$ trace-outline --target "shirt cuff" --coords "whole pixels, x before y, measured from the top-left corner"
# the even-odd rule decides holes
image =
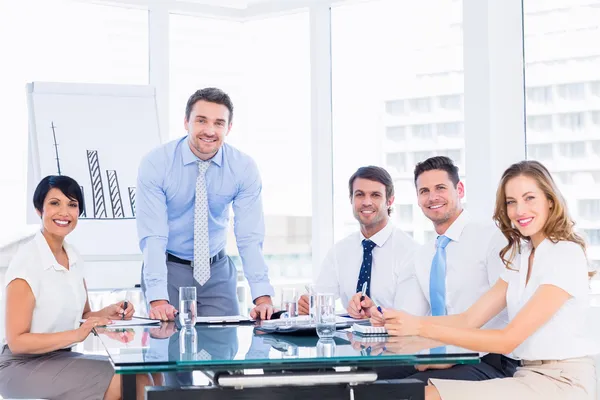
[[[169,301],[168,291],[167,291],[166,287],[154,286],[156,287],[148,287],[147,286],[145,295],[147,301],[149,305],[151,301],[159,300],[164,300]]]
[[[272,299],[274,296],[274,290],[269,281],[250,283],[250,288],[252,296],[253,301],[259,297],[264,296],[270,296]]]

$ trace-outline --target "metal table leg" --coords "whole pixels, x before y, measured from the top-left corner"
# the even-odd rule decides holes
[[[122,400],[136,400],[136,374],[122,374],[121,377],[122,381],[121,383],[122,385],[121,390],[122,396]]]

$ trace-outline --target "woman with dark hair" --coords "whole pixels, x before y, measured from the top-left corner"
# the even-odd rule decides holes
[[[389,335],[400,336],[416,335],[480,352],[511,353],[522,361],[513,377],[474,382],[431,379],[426,389],[426,399],[545,399],[596,399],[596,374],[594,362],[589,356],[598,352],[595,343],[588,337],[585,320],[589,304],[588,266],[584,240],[573,231],[574,224],[569,215],[565,201],[547,169],[538,161],[522,161],[511,166],[504,172],[497,191],[494,220],[509,242],[499,255],[507,268],[494,286],[464,313],[452,316],[434,317],[417,317],[401,312],[382,310]],[[478,329],[506,307],[510,323],[503,329]]]
[[[0,395],[12,398],[83,399],[119,399],[121,395],[121,381],[106,357],[80,354],[71,351],[72,346],[84,340],[95,327],[110,324],[112,319],[130,319],[135,311],[131,303],[123,310],[124,302],[113,304],[97,312],[91,311],[83,274],[83,260],[76,250],[65,241],[65,237],[75,229],[79,217],[84,209],[84,201],[80,187],[76,181],[66,176],[47,176],[38,184],[33,197],[33,203],[42,223],[40,230],[31,241],[24,245],[12,259],[5,277],[6,293],[6,340],[0,355]],[[141,375],[138,380],[139,385],[151,384],[148,377]],[[80,325],[81,318],[87,320]]]

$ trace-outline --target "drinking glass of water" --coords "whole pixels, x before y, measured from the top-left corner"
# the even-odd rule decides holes
[[[196,287],[179,287],[179,319],[182,327],[194,327],[196,323],[197,313],[197,302]]]
[[[316,347],[317,358],[318,357],[326,358],[335,357],[336,345],[334,339],[330,338],[323,338],[318,341]]]
[[[317,334],[321,338],[333,338],[336,328],[335,301],[334,294],[326,293],[320,293],[315,296],[315,318]]]
[[[289,318],[297,316],[296,310],[297,302],[297,293],[295,288],[282,288],[282,295],[281,306],[285,313],[286,314],[281,316]]]
[[[195,360],[198,345],[197,342],[197,333],[194,327],[183,327],[179,333],[180,355],[180,359],[183,361],[191,361]]]

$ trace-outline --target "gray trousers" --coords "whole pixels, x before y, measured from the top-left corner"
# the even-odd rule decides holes
[[[96,355],[86,355],[70,351],[58,351],[37,355],[13,355],[7,345],[0,347],[0,397],[16,399],[27,399],[36,398],[64,400],[102,400],[114,374],[113,368],[107,357]]]
[[[239,315],[239,305],[237,295],[237,271],[233,262],[228,255],[212,264],[210,268],[211,274],[209,279],[202,287],[194,280],[192,267],[188,265],[167,261],[168,279],[167,285],[169,301],[175,308],[179,308],[179,287],[195,286],[197,293],[197,308],[198,316],[216,316]],[[189,386],[193,384],[193,377],[191,372],[181,372],[177,373],[165,373],[165,383],[169,386]],[[143,277],[143,267],[142,269],[142,290],[145,296],[146,290]],[[235,346],[237,351],[237,336]]]
[[[175,308],[179,309],[179,288],[184,287],[195,286],[197,293],[197,306],[198,316],[214,316],[235,315],[239,314],[239,306],[236,287],[237,285],[237,271],[233,262],[228,255],[210,265],[210,269],[211,273],[210,278],[205,284],[201,286],[194,280],[192,267],[188,265],[167,261],[168,279],[167,286],[169,301]],[[142,269],[142,278],[141,282],[142,290],[145,296],[146,290],[143,277],[143,267]]]

